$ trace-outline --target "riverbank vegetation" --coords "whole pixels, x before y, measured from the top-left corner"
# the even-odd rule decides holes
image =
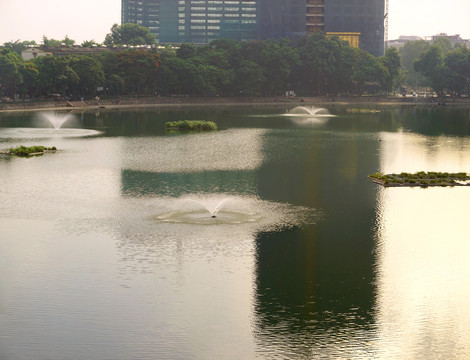
[[[194,120],[184,120],[186,121],[181,121],[169,122],[165,123],[165,128],[168,130],[175,130],[196,131],[213,131],[218,129],[216,123],[210,121]]]
[[[425,187],[432,186],[470,186],[470,176],[464,172],[455,173],[441,172],[429,172],[419,171],[421,172],[411,173],[403,172],[399,174],[389,174],[377,173],[369,175],[369,178],[375,182],[384,186],[406,186],[410,187],[415,186]]]
[[[64,52],[59,56],[38,56],[30,60],[22,60],[21,51],[36,43],[30,41],[5,43],[0,50],[0,96],[12,99],[18,98],[25,99],[52,98],[69,100],[92,99],[96,97],[143,96],[210,96],[231,97],[296,95],[308,97],[315,96],[352,96],[368,94],[385,95],[400,89],[420,87],[433,90],[442,95],[470,95],[470,50],[461,44],[453,49],[448,39],[438,39],[432,44],[423,40],[406,43],[399,51],[395,48],[389,48],[382,57],[377,58],[366,52],[352,47],[337,37],[328,37],[322,33],[317,33],[294,42],[287,39],[243,42],[221,39],[202,46],[187,43],[176,47],[159,48],[147,29],[135,24],[125,24],[121,26],[113,25],[102,46],[92,41],[84,42],[79,51]],[[60,41],[43,37],[44,46],[53,53],[52,45],[62,48],[73,47],[75,42],[67,37]]]

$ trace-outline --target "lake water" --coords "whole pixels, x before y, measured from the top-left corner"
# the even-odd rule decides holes
[[[384,108],[377,114],[351,114],[339,105],[328,109],[336,117],[287,116],[292,109],[285,106],[260,107],[214,107],[78,112],[55,132],[35,113],[0,113],[0,151],[20,145],[56,146],[60,152],[32,158],[0,157],[0,360],[135,359],[470,359],[470,241],[469,221],[470,187],[438,188],[382,188],[368,180],[367,174],[427,170],[470,173],[470,110],[461,108]],[[218,123],[218,132],[183,134],[164,132],[165,121],[207,119]]]

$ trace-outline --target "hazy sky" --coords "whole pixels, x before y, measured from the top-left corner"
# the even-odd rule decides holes
[[[120,23],[121,5],[121,0],[82,0],[78,1],[56,0],[0,0],[0,45],[7,41],[24,40],[35,40],[40,43],[44,34],[47,38],[62,39],[67,35],[79,44],[85,40],[94,40],[101,43],[114,23]],[[459,34],[465,39],[470,39],[470,0],[390,0],[389,19],[389,39],[395,39],[402,35],[430,36],[442,32],[452,35]]]

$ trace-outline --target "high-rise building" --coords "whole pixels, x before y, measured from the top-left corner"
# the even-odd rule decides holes
[[[160,11],[159,6],[160,0],[122,0],[121,19],[122,24],[127,23],[135,23],[143,26],[149,29],[151,33],[158,37],[159,31],[159,15]]]
[[[148,27],[160,43],[180,43],[184,42],[205,43],[222,38],[241,40],[292,38],[296,39],[320,31],[338,34],[347,39],[352,39],[361,48],[377,56],[384,55],[384,0],[122,0],[122,23],[131,22]]]
[[[269,39],[278,39],[287,37],[293,39],[304,37],[306,34],[306,0],[257,0],[258,4],[258,12],[257,16],[258,26],[258,32],[257,37],[262,40]]]
[[[159,0],[168,4],[172,2],[173,8],[168,5],[164,18],[168,21],[172,17],[171,21],[178,24],[177,34],[178,42],[207,43],[215,39],[225,38],[226,39],[233,39],[242,41],[255,39],[257,35],[257,0]],[[172,41],[172,33],[163,31],[168,27],[161,22],[160,27],[161,31],[160,42],[168,42]],[[162,22],[164,12],[162,8],[161,14]],[[176,13],[173,11],[176,7]]]
[[[326,33],[333,32],[341,32],[345,33],[352,32],[360,33],[359,44],[360,48],[367,51],[376,56],[380,56],[384,54],[384,24],[385,4],[385,0],[324,0],[324,29]]]

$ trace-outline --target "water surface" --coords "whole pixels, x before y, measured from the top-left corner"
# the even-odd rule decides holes
[[[376,114],[349,114],[343,106],[328,108],[335,117],[317,118],[285,115],[291,110],[284,105],[271,107],[225,107],[142,111],[130,110],[75,113],[58,134],[32,113],[0,114],[0,150],[20,145],[56,146],[60,152],[32,158],[0,157],[0,359],[32,359],[368,359],[468,359],[470,355],[470,321],[466,305],[470,300],[469,218],[470,188],[380,188],[366,178],[371,172],[432,171],[470,172],[470,113],[469,109],[387,108]],[[166,134],[164,128],[165,121],[198,119],[216,121],[220,131],[210,133]]]

